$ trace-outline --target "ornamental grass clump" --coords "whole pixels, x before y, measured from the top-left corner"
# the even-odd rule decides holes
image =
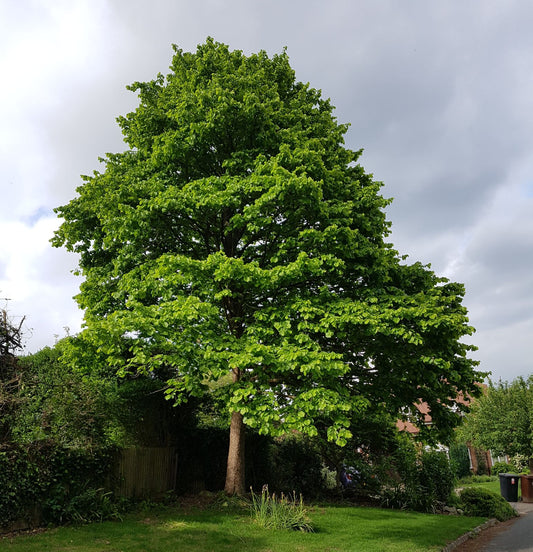
[[[256,523],[263,527],[273,529],[288,529],[305,532],[314,532],[313,528],[304,506],[302,494],[297,497],[296,493],[286,495],[282,493],[279,497],[274,493],[270,494],[268,490],[268,486],[264,485],[260,496],[256,495],[251,488],[252,506],[252,515]]]

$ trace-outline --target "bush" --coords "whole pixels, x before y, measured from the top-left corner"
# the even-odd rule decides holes
[[[498,475],[501,473],[515,473],[515,467],[511,464],[503,462],[497,462],[492,465],[491,471],[493,475]]]
[[[424,451],[421,456],[418,474],[419,482],[422,487],[433,500],[439,502],[446,503],[450,496],[454,488],[455,479],[452,472],[449,460],[444,452],[434,451]]]
[[[422,487],[402,484],[384,487],[381,492],[380,497],[380,503],[382,507],[387,508],[404,510],[405,509],[426,512],[436,511],[436,506],[433,498],[425,493]]]
[[[511,458],[512,465],[516,473],[529,473],[529,459],[526,455],[520,454],[516,454]]]
[[[470,487],[463,490],[460,495],[460,505],[466,515],[495,518],[500,521],[504,521],[517,516],[517,513],[503,497],[493,492],[483,488],[476,488]]]
[[[114,449],[87,450],[83,449],[68,449],[44,442],[31,445],[5,447],[0,453],[0,525],[7,527],[14,522],[26,522],[28,526],[69,521],[91,521],[117,518],[118,512],[110,493],[105,492],[103,488],[110,483],[109,476],[114,459]]]
[[[348,473],[352,472],[352,477],[354,482],[353,486],[347,489],[349,495],[355,498],[372,498],[379,495],[382,482],[386,473],[382,466],[371,464],[367,461],[360,459],[351,462],[347,469]]]
[[[446,453],[437,451],[429,451],[417,452],[414,444],[406,442],[400,447],[394,460],[397,473],[397,480],[383,486],[380,495],[382,506],[392,508],[409,509],[428,512],[435,511],[448,502],[454,487],[454,478]]]
[[[102,489],[89,488],[72,497],[62,510],[62,521],[78,523],[101,522],[108,520],[117,520],[122,521],[120,506],[114,501],[112,492]]]

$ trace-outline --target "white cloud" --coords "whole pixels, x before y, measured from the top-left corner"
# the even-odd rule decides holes
[[[51,343],[64,326],[79,327],[80,316],[72,299],[79,283],[70,273],[76,258],[50,247],[47,241],[56,223],[50,209],[72,199],[81,174],[98,168],[97,156],[124,149],[114,117],[134,109],[136,96],[124,90],[126,84],[165,73],[171,60],[171,42],[191,51],[209,35],[247,53],[264,49],[272,55],[286,46],[298,79],[322,89],[337,107],[339,121],[352,123],[346,141],[353,149],[366,148],[361,163],[385,184],[382,194],[396,198],[386,214],[393,224],[392,240],[400,253],[409,253],[411,261],[430,262],[436,271],[466,284],[470,320],[479,328],[474,340],[479,346],[483,369],[528,375],[527,356],[532,324],[533,225],[533,47],[530,30],[533,6],[519,0],[496,2],[431,3],[424,0],[355,3],[348,0],[272,2],[186,0],[23,0],[0,3],[0,63],[3,85],[0,89],[0,186],[2,201],[0,255],[0,297],[9,296],[12,314],[27,314],[33,333],[32,343]]]
[[[0,242],[0,297],[10,299],[7,308],[12,316],[26,316],[26,337],[31,338],[30,349],[34,351],[47,344],[53,343],[54,335],[64,336],[66,325],[74,333],[80,329],[82,313],[76,309],[72,297],[78,292],[79,280],[70,272],[75,268],[76,262],[75,256],[64,251],[51,248],[49,241],[58,225],[59,219],[49,216],[38,220],[32,226],[19,222],[0,222],[0,234],[3,238]]]

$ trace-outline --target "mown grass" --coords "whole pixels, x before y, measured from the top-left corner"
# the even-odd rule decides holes
[[[484,477],[475,477],[465,478],[459,482],[458,487],[463,488],[468,487],[483,488],[491,491],[497,493],[495,494],[500,494],[500,484],[499,477],[495,476],[491,477],[488,476]],[[519,490],[519,497],[520,495],[520,488]]]
[[[436,515],[358,507],[313,507],[308,510],[315,529],[314,533],[265,529],[254,523],[249,513],[226,511],[222,508],[187,511],[168,508],[142,515],[129,515],[121,522],[108,522],[83,526],[55,528],[36,535],[24,535],[0,539],[0,551],[23,552],[166,552],[173,549],[182,552],[344,552],[356,551],[375,552],[415,552],[440,550],[449,542],[483,522],[484,518]]]

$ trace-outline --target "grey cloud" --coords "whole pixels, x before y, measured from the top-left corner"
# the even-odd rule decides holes
[[[499,374],[528,374],[526,355],[533,326],[532,303],[533,244],[530,206],[512,185],[517,177],[530,185],[533,166],[533,53],[530,28],[533,6],[523,1],[440,3],[423,0],[370,2],[302,0],[264,2],[199,0],[195,1],[145,0],[102,0],[97,3],[101,19],[94,28],[94,52],[78,67],[66,65],[63,73],[40,94],[48,98],[44,105],[35,90],[24,120],[35,137],[25,159],[23,144],[3,160],[0,184],[4,190],[15,178],[25,196],[10,188],[2,195],[9,204],[23,207],[27,216],[40,207],[50,208],[69,200],[80,183],[79,175],[98,168],[97,156],[125,149],[114,118],[133,109],[137,100],[124,86],[136,80],[148,80],[169,70],[172,43],[191,51],[209,35],[247,53],[263,49],[272,55],[286,47],[298,79],[322,89],[324,96],[331,97],[339,122],[352,123],[345,140],[352,149],[364,148],[361,164],[384,183],[383,196],[395,198],[386,215],[392,222],[392,241],[400,253],[408,253],[411,261],[431,262],[434,269],[466,284],[470,318],[479,330],[475,337],[483,367]],[[69,272],[76,259],[63,259],[39,257],[40,276],[55,289],[65,277],[66,289],[75,290]],[[48,25],[42,2],[15,2],[11,19]],[[58,313],[55,334],[79,315],[68,291],[62,300],[57,290]],[[36,326],[46,328],[46,316],[39,309]],[[23,163],[36,170],[23,170]],[[16,6],[33,7],[29,12]]]

